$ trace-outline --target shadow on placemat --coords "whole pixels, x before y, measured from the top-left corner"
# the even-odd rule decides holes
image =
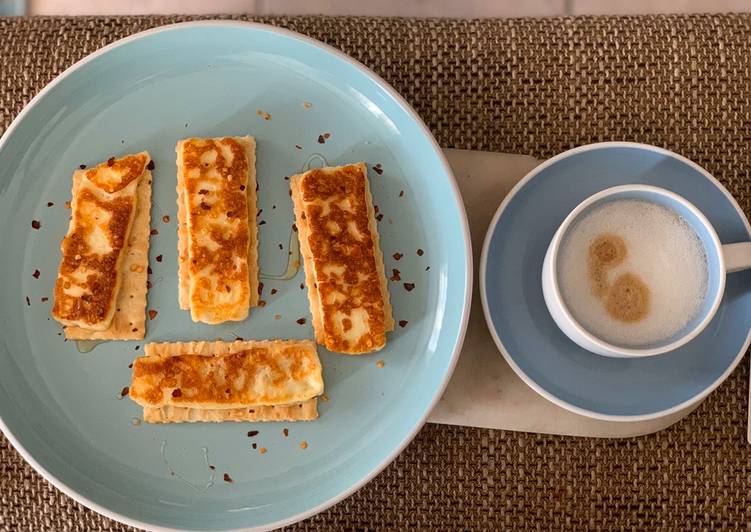
[[[751,53],[751,17],[746,15],[718,16],[600,17],[469,21],[315,17],[254,19],[299,31],[337,47],[374,69],[412,103],[443,146],[524,154],[546,157],[577,145],[604,140],[628,140],[660,145],[695,160],[721,180],[748,214],[751,210]],[[732,376],[689,417],[661,433],[630,440],[592,440],[433,425],[427,425],[402,455],[365,488],[333,508],[292,528],[306,529],[419,528],[462,530],[512,528],[649,528],[688,529],[741,526],[751,521],[751,454],[745,436],[748,364],[745,360]],[[119,38],[163,24],[197,17],[136,17],[0,19],[3,67],[0,71],[0,127],[4,129],[29,99],[57,74],[85,55]],[[127,529],[78,505],[45,482],[0,437],[0,527],[4,530],[116,530]]]

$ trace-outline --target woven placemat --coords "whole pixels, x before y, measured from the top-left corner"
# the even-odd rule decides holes
[[[602,140],[632,140],[664,146],[696,161],[722,180],[749,215],[751,206],[751,16],[735,15],[493,20],[428,20],[312,17],[255,19],[293,29],[335,46],[376,70],[416,107],[443,146],[529,154],[543,158],[577,145]],[[567,529],[668,529],[745,528],[751,521],[751,448],[745,440],[748,363],[744,364],[688,418],[659,434],[627,440],[593,440],[432,425],[426,426],[404,453],[370,484],[340,504],[292,528],[303,529],[404,529],[483,530],[508,528]],[[26,102],[58,73],[87,54],[119,38],[158,25],[192,19],[188,17],[0,19],[0,127],[5,128]],[[0,436],[0,528],[4,530],[123,530],[122,526],[80,506],[48,484]]]

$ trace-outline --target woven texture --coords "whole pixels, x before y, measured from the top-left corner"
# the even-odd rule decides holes
[[[345,51],[383,76],[418,110],[443,146],[548,156],[580,144],[606,140],[632,140],[664,146],[699,162],[727,186],[747,213],[751,213],[751,16],[740,16],[624,17],[472,21],[302,17],[261,19],[311,36]],[[340,504],[292,528],[303,529],[383,529],[490,530],[509,529],[671,529],[745,528],[751,521],[751,447],[745,441],[748,362],[744,364],[688,418],[659,434],[627,440],[592,440],[431,425],[426,426],[404,453],[370,484]],[[67,66],[104,45],[135,32],[189,17],[0,19],[0,126],[3,130],[33,95]],[[0,436],[0,530],[122,530],[122,526],[80,506],[48,484]]]

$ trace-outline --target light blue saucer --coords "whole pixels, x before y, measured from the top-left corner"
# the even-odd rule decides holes
[[[314,514],[355,491],[395,458],[421,427],[451,374],[464,336],[471,292],[471,259],[465,213],[451,172],[436,142],[412,109],[386,84],[361,65],[323,44],[287,31],[257,24],[205,22],[155,29],[115,43],[74,66],[40,93],[5,133],[0,148],[0,426],[24,457],[60,489],[101,513],[140,527],[208,530],[279,526]],[[143,352],[144,341],[106,343],[84,355],[59,335],[60,327],[49,319],[51,296],[60,255],[59,245],[68,225],[71,175],[81,164],[91,165],[115,155],[148,149],[154,161],[152,225],[159,233],[151,237],[149,307],[159,313],[148,325],[147,341],[313,337],[302,270],[289,281],[263,279],[265,307],[254,309],[247,321],[216,326],[196,324],[177,305],[176,191],[175,142],[187,136],[255,135],[259,192],[259,254],[262,274],[284,272],[293,218],[287,176],[299,172],[314,153],[334,164],[365,160],[380,214],[379,229],[388,277],[399,268],[401,280],[389,284],[397,326],[383,351],[369,356],[343,356],[320,350],[328,402],[320,402],[320,419],[311,423],[134,425],[142,410],[133,401],[117,397],[130,380],[129,363]],[[32,219],[42,222],[39,230],[32,229]]]
[[[541,284],[541,272],[544,256],[554,233],[567,214],[583,200],[600,190],[621,184],[640,183],[662,187],[682,195],[700,209],[713,225],[723,243],[746,241],[751,237],[751,227],[733,197],[708,173],[690,161],[666,150],[633,143],[601,143],[577,148],[552,158],[530,172],[506,197],[491,222],[483,248],[480,269],[481,295],[486,319],[492,335],[506,360],[522,379],[536,391],[556,404],[583,415],[607,420],[636,421],[664,416],[695,404],[717,387],[733,370],[749,347],[751,318],[751,271],[728,274],[724,298],[715,318],[699,336],[684,347],[664,355],[635,359],[606,358],[586,351],[567,338],[554,323],[544,302]]]

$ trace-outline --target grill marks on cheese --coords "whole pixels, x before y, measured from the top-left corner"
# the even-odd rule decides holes
[[[188,236],[190,309],[194,321],[218,323],[228,320],[241,320],[247,317],[250,299],[248,254],[249,240],[248,205],[248,187],[249,162],[245,147],[233,138],[217,139],[191,139],[183,141],[179,150],[184,181]]]
[[[115,311],[115,302],[121,282],[121,266],[136,208],[136,191],[139,179],[143,174],[150,157],[145,153],[139,153],[99,165],[89,170],[76,172],[73,179],[78,181],[77,192],[72,199],[72,217],[68,232],[61,245],[62,259],[55,287],[55,300],[52,312],[54,319],[65,325],[72,325],[91,330],[105,330],[111,322]]]
[[[333,168],[315,169],[294,178],[293,195],[298,206],[296,211],[305,257],[305,267],[313,270],[313,283],[308,280],[309,293],[316,292],[310,299],[317,339],[332,351],[356,354],[380,349],[386,344],[386,332],[394,327],[383,271],[382,256],[379,246],[365,167],[363,163]]]
[[[129,394],[133,400],[145,407],[175,406],[212,409],[270,405],[285,405],[302,402],[315,397],[323,391],[321,367],[313,341],[283,341],[269,342],[261,341],[252,343],[240,351],[212,356],[193,354],[163,357],[151,356],[138,358],[134,361],[132,381]]]

